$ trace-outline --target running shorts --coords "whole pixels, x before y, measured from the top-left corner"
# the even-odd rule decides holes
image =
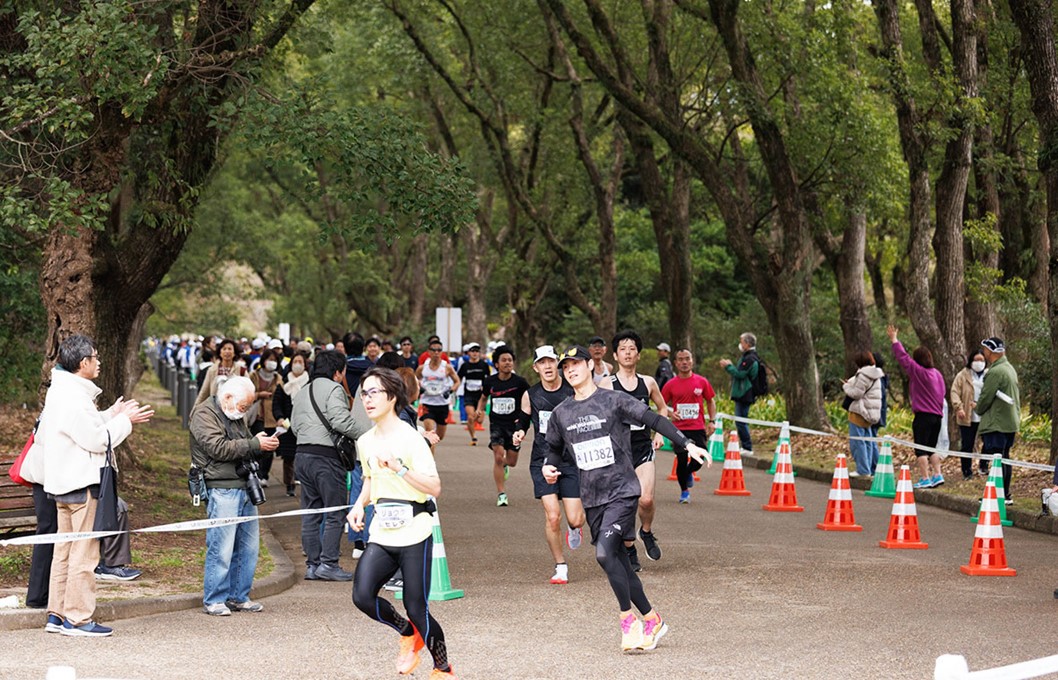
[[[623,540],[630,541],[635,540],[635,529],[639,500],[639,496],[629,496],[613,500],[604,505],[585,508],[586,519],[591,531],[591,544],[596,544],[601,531],[613,528],[621,532]]]
[[[426,413],[421,416],[420,420],[424,421],[429,420],[433,420],[439,425],[446,425],[450,410],[448,406],[444,405],[425,405]]]
[[[560,498],[580,498],[578,470],[571,466],[559,468],[561,474],[555,484],[550,484],[545,480],[540,466],[530,466],[529,470],[534,486],[534,498],[539,499],[546,495],[556,495]]]
[[[513,445],[513,433],[516,431],[517,425],[513,424],[509,426],[490,423],[490,434],[489,447],[500,445],[507,450],[520,451],[520,446]]]

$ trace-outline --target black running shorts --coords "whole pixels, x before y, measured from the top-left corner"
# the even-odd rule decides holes
[[[580,498],[578,474],[576,468],[571,466],[559,468],[561,474],[555,484],[549,484],[544,478],[541,466],[530,466],[529,471],[533,482],[535,499],[539,499],[546,495],[556,495],[560,498]]]
[[[630,541],[635,540],[635,529],[639,500],[639,496],[630,496],[616,499],[600,506],[585,508],[586,519],[591,531],[591,543],[595,545],[601,532],[613,529],[621,532],[623,540]]]
[[[490,434],[489,447],[499,445],[503,446],[505,450],[520,451],[520,446],[513,445],[513,433],[516,431],[517,425],[513,424],[509,426],[503,425],[498,425],[490,422]]]
[[[435,421],[437,425],[446,425],[450,409],[448,406],[438,405],[424,405],[427,412],[420,417],[421,421],[431,420]]]

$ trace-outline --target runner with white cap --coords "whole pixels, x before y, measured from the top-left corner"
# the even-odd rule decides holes
[[[479,411],[478,407],[484,382],[490,373],[490,367],[481,357],[481,347],[477,342],[467,344],[466,350],[469,355],[469,359],[461,364],[458,371],[459,378],[463,381],[464,391],[463,399],[466,411],[466,426],[471,439],[471,446],[477,446],[476,427],[477,423],[483,422],[484,411]]]

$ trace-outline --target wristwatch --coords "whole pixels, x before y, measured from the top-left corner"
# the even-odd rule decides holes
[[[403,466],[396,472],[396,476],[402,478],[409,472],[409,468],[407,466]]]

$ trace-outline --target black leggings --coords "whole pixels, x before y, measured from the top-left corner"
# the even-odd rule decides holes
[[[629,497],[612,501],[605,506],[586,508],[587,517],[596,551],[596,559],[606,574],[622,612],[630,610],[633,604],[644,615],[650,612],[651,607],[638,576],[632,569],[624,542],[635,538],[634,529],[639,497]]]
[[[975,445],[979,426],[979,422],[975,422],[968,426],[960,425],[961,441],[961,451],[965,453],[972,453]],[[970,477],[973,472],[974,459],[965,457],[960,459],[962,474],[966,477]],[[979,461],[979,468],[983,473],[987,473],[989,469],[989,463],[983,459]]]
[[[684,448],[682,451],[674,450],[677,462],[676,474],[681,491],[688,491],[690,478],[692,473],[689,461],[689,454]],[[690,430],[681,432],[702,449],[708,450],[708,439],[705,434],[705,430]]]
[[[356,607],[369,616],[392,627],[402,636],[409,636],[418,631],[433,658],[435,668],[445,670],[449,668],[443,631],[438,623],[429,613],[427,599],[430,587],[432,551],[432,538],[427,538],[424,542],[404,547],[383,546],[376,543],[369,543],[359,560],[355,571],[352,598]],[[399,568],[404,574],[403,601],[408,617],[401,616],[389,600],[378,597],[378,593]]]

